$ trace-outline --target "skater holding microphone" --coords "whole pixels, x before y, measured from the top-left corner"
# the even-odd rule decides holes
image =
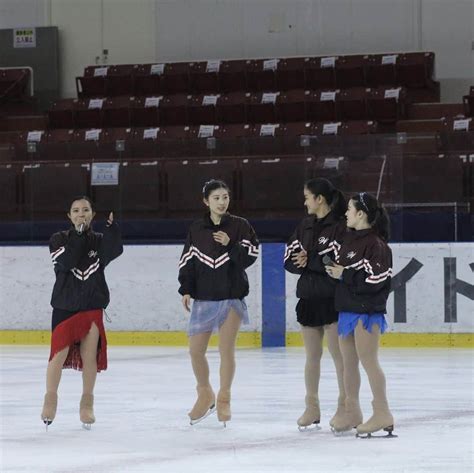
[[[91,226],[95,214],[91,200],[84,195],[73,199],[69,208],[68,217],[72,224],[69,230],[56,233],[51,237],[49,247],[56,277],[51,303],[53,307],[51,349],[47,371],[46,392],[41,418],[48,427],[53,421],[56,414],[58,398],[57,393],[63,368],[72,368],[82,371],[83,385],[83,392],[80,403],[79,414],[84,427],[89,429],[95,421],[93,409],[93,393],[97,372],[107,369],[107,344],[103,321],[103,313],[109,302],[109,293],[104,272],[106,266],[123,252],[122,242],[118,225],[114,221],[113,212],[109,214],[104,234],[94,232]]]

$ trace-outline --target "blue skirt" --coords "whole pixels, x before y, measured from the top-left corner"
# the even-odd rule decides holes
[[[380,313],[374,314],[364,314],[349,312],[340,312],[338,322],[338,335],[344,337],[354,334],[354,331],[358,323],[359,319],[361,320],[364,328],[370,333],[372,333],[372,328],[374,324],[379,326],[381,335],[387,330],[388,326],[384,314]]]
[[[244,299],[229,299],[227,300],[212,301],[202,300],[194,300],[192,306],[191,314],[188,329],[188,335],[191,336],[201,333],[217,331],[225,321],[232,308],[240,317],[243,324],[249,324],[249,318],[246,304]]]

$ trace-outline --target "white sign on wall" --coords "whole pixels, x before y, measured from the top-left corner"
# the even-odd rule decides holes
[[[14,28],[13,31],[13,48],[36,48],[36,28]]]
[[[91,170],[91,185],[94,186],[115,185],[119,185],[119,163],[99,163],[93,162]]]

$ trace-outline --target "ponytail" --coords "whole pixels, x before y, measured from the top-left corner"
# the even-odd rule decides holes
[[[390,237],[390,222],[388,214],[386,210],[383,206],[379,206],[376,210],[374,219],[373,223],[369,222],[372,226],[380,238],[387,242]]]
[[[344,195],[339,189],[335,188],[333,192],[333,196],[332,201],[330,205],[333,212],[338,218],[343,217],[347,209],[347,203]]]

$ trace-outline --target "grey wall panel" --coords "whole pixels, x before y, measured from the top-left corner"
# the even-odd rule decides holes
[[[36,29],[36,47],[32,48],[13,48],[13,29],[0,29],[0,67],[7,67],[28,66],[32,68],[34,72],[34,93],[42,110],[48,107],[51,100],[55,100],[59,95],[60,82],[59,65],[59,36],[57,27],[40,27]]]

